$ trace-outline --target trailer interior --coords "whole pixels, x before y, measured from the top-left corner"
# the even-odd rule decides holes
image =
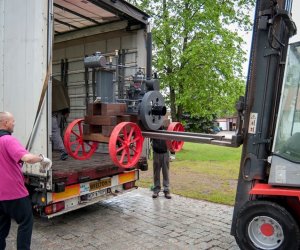
[[[147,23],[148,15],[142,12],[124,1],[79,1],[55,0],[53,4],[53,29],[54,33],[52,57],[52,77],[60,81],[66,86],[70,100],[70,112],[68,116],[66,126],[75,119],[83,118],[86,114],[88,103],[93,103],[97,95],[97,79],[99,75],[97,69],[87,69],[84,65],[84,58],[99,52],[106,58],[108,66],[102,72],[102,80],[108,81],[105,88],[110,88],[118,98],[124,98],[130,76],[135,74],[138,70],[145,71],[145,54],[141,48],[145,47],[143,40]],[[52,151],[53,166],[52,167],[53,181],[56,191],[59,191],[60,187],[122,173],[125,169],[114,165],[109,156],[107,144],[99,143],[96,153],[87,160],[76,160],[70,156],[64,161],[60,160],[58,152]],[[142,158],[139,165],[145,168],[147,163],[146,159]]]

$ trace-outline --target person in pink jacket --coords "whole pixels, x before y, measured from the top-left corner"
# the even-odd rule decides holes
[[[14,219],[18,223],[17,245],[17,249],[30,249],[33,221],[32,207],[28,191],[25,186],[21,167],[23,162],[31,164],[40,162],[42,168],[50,168],[52,163],[51,160],[41,155],[32,154],[27,151],[16,138],[11,135],[14,129],[15,120],[12,114],[8,112],[0,112],[0,250],[6,249],[6,237],[8,236],[11,225],[11,219]]]

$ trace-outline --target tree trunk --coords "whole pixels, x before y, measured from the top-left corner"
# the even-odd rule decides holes
[[[172,121],[177,121],[176,108],[176,93],[174,88],[171,83],[169,83],[170,95],[170,101],[171,117]],[[173,73],[172,56],[172,52],[170,48],[168,46],[167,49],[166,48],[167,53],[166,53],[169,59],[168,61],[167,59],[166,75],[169,76]],[[167,4],[166,0],[163,0],[163,17],[166,21],[169,17],[169,16]],[[171,42],[171,34],[169,29],[167,29],[166,32],[166,44],[169,45]]]
[[[169,86],[170,90],[170,102],[171,116],[172,122],[177,121],[176,109],[175,100],[176,100],[175,91],[173,87],[171,86]]]

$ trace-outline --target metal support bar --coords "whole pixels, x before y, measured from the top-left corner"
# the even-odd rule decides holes
[[[225,139],[224,136],[211,135],[207,134],[201,134],[184,132],[162,131],[142,131],[142,135],[145,137],[155,139],[169,140],[176,141],[181,141],[197,143],[201,143],[217,145],[231,147],[238,147],[237,145],[230,140]]]
[[[55,3],[53,4],[55,8],[56,7],[62,10],[70,13],[77,16],[89,21],[94,23],[96,24],[100,24],[99,22],[91,18],[78,13],[67,8],[58,4]]]
[[[54,21],[61,24],[66,26],[70,28],[72,28],[77,30],[80,28],[76,26],[68,23],[66,22],[64,22],[55,18]]]

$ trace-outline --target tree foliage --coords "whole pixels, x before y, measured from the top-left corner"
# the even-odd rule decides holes
[[[237,0],[147,0],[142,1],[132,0],[130,2],[150,14],[153,18],[153,63],[161,81],[161,85],[167,92],[166,100],[170,107],[173,120],[181,120],[184,113],[188,113],[192,116],[204,117],[209,119],[218,116],[232,114],[234,110],[234,105],[240,95],[244,94],[244,84],[245,80],[242,74],[242,64],[246,60],[245,53],[242,48],[243,40],[238,34],[237,29],[248,29],[250,24],[249,9],[253,7],[255,1]]]

